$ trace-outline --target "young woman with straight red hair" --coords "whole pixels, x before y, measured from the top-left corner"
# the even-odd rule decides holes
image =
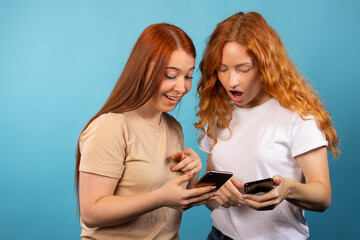
[[[304,210],[315,211],[325,211],[331,203],[331,191],[327,155],[327,149],[336,157],[339,153],[339,140],[331,121],[331,116],[324,108],[319,98],[298,71],[287,55],[281,39],[260,14],[253,12],[245,14],[241,12],[230,17],[217,25],[208,42],[200,66],[202,76],[198,86],[198,93],[200,98],[198,115],[200,120],[194,125],[202,131],[200,149],[208,153],[207,170],[219,170],[232,171],[234,175],[219,191],[215,201],[208,201],[207,206],[212,210],[213,228],[207,239],[306,239],[310,235],[304,216]],[[273,178],[273,188],[269,192],[261,194],[244,194],[244,183],[267,178]]]
[[[169,24],[162,23],[152,25],[144,30],[135,44],[121,75],[107,101],[101,109],[85,126],[78,141],[76,172],[76,181],[82,230],[81,235],[82,239],[178,239],[182,212],[190,207],[202,204],[216,195],[212,186],[191,189],[195,182],[202,167],[200,157],[191,149],[184,149],[184,141],[181,125],[170,115],[166,113],[172,110],[191,87],[194,68],[195,48],[190,38],[179,28]]]

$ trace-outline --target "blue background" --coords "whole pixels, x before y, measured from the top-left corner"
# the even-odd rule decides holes
[[[238,11],[259,11],[282,37],[293,60],[323,98],[331,114],[342,143],[340,160],[329,160],[333,192],[333,201],[329,209],[323,213],[306,212],[312,239],[353,239],[360,236],[359,204],[360,190],[358,178],[360,167],[357,138],[360,131],[358,121],[360,117],[358,94],[359,88],[360,2],[347,0],[339,1],[322,0],[318,1],[273,0],[223,1],[208,0],[166,1],[67,1],[25,1],[1,0],[0,5],[0,229],[0,239],[79,239],[80,229],[76,211],[76,200],[74,186],[75,147],[79,133],[85,124],[103,105],[121,72],[133,45],[144,28],[153,23],[168,22],[183,28],[194,41],[198,55],[196,62],[197,67],[207,39],[217,23]],[[205,163],[206,156],[198,150],[196,131],[192,124],[196,121],[194,109],[196,105],[195,90],[200,75],[198,69],[194,75],[193,88],[183,101],[180,107],[172,113],[181,123],[184,130],[186,147],[191,147],[199,153]],[[211,227],[210,211],[203,206],[185,211],[179,239],[205,239]]]

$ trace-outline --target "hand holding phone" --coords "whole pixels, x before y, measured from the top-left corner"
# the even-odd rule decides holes
[[[212,170],[214,171],[207,171],[199,180],[195,185],[194,187],[200,187],[212,185],[215,185],[217,189],[218,189],[233,176],[233,173],[225,171],[218,171]]]
[[[263,194],[273,189],[274,185],[273,179],[271,178],[268,178],[264,179],[251,182],[248,182],[244,184],[244,193],[247,194]]]

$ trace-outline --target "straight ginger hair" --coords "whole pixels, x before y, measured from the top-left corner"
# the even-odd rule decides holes
[[[123,70],[108,99],[98,113],[87,122],[81,133],[91,124],[91,122],[101,115],[107,113],[122,113],[134,110],[145,104],[159,88],[161,82],[164,78],[167,65],[171,55],[176,50],[181,49],[195,58],[196,56],[195,48],[191,39],[183,30],[173,25],[165,23],[157,23],[149,26],[142,32],[134,46],[126,63]],[[79,193],[79,168],[81,157],[81,153],[79,147],[79,139],[77,143],[76,158],[75,178],[77,197]],[[151,63],[154,64],[150,77],[146,78]]]
[[[278,100],[282,107],[295,111],[304,119],[307,116],[313,116],[317,123],[319,128],[323,131],[328,142],[328,149],[335,158],[339,156],[340,152],[339,146],[340,144],[339,139],[331,121],[331,116],[324,108],[321,101],[315,92],[303,77],[299,73],[286,52],[285,48],[281,39],[274,29],[268,25],[264,18],[258,13],[252,12],[247,13],[239,12],[219,23],[210,37],[205,50],[199,67],[202,75],[197,88],[197,92],[200,99],[197,114],[199,121],[193,125],[202,131],[198,141],[201,141],[206,135],[214,141],[212,147],[218,142],[211,131],[215,125],[219,128],[229,128],[229,123],[232,118],[232,108],[229,96],[218,79],[217,74],[217,70],[222,58],[222,50],[226,43],[231,42],[236,42],[242,45],[257,66],[260,77],[260,83],[263,89],[271,96]]]

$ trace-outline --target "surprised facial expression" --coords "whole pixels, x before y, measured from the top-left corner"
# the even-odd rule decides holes
[[[253,107],[258,104],[258,99],[256,99],[262,89],[260,84],[259,75],[257,67],[249,55],[244,47],[240,44],[236,42],[229,42],[225,44],[223,49],[222,58],[221,62],[217,69],[218,78],[223,86],[226,90],[228,94],[231,99],[238,107],[245,108],[249,108]]]

